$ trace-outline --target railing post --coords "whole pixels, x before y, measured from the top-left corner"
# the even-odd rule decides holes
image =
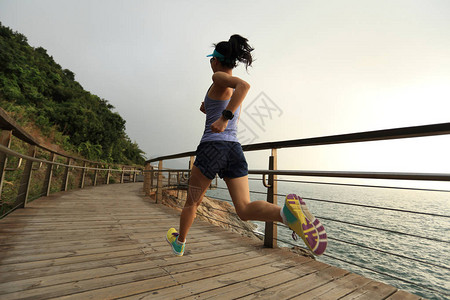
[[[53,173],[53,165],[49,163],[47,166],[45,178],[42,190],[42,195],[48,196],[49,195],[50,195],[51,182]],[[51,157],[50,158],[51,162],[54,162],[56,158],[56,157],[55,153],[51,153]]]
[[[177,199],[179,199],[180,183],[180,173],[178,170],[177,175],[177,188],[176,186],[177,190]]]
[[[150,163],[146,163],[144,169],[145,170],[144,173],[144,192],[146,196],[150,195],[151,183],[151,172],[148,172],[151,170],[151,166]]]
[[[168,171],[168,182],[167,187],[170,188],[171,177],[171,173],[172,172]]]
[[[189,163],[189,169],[191,172],[194,165],[195,160],[195,156],[190,156]],[[189,187],[190,177],[191,173],[188,173],[188,177],[189,175],[187,182],[187,186],[188,184],[186,191],[185,199],[187,199],[188,191],[189,191]]]
[[[31,181],[32,167],[33,163],[31,160],[27,160],[24,171],[22,177],[20,186],[15,206],[19,204],[20,204],[20,207],[25,208],[29,192],[29,186]],[[29,150],[28,155],[34,158],[36,154],[36,146],[30,146]]]
[[[6,153],[0,152],[0,196],[1,198],[2,189],[7,161],[7,157]],[[0,139],[0,144],[4,146],[10,148],[11,139],[12,135],[12,131],[8,130],[6,130],[1,132]]]
[[[132,169],[134,170],[133,177],[133,182],[136,183],[137,181],[137,168],[135,167]]]
[[[150,187],[149,191],[150,193],[153,189],[154,183],[154,172],[152,171],[153,169],[153,167],[149,164],[150,169],[152,172],[150,172]]]
[[[277,222],[265,222],[265,231],[264,246],[272,248],[277,248]],[[277,204],[277,175],[269,174],[268,179],[267,202]],[[272,149],[272,154],[269,158],[269,170],[277,170],[277,149]]]
[[[98,170],[98,164],[95,165],[94,175],[93,186],[96,186],[97,184],[98,172],[97,168]]]
[[[194,166],[195,156],[190,156],[189,165],[189,170],[192,170],[193,164]]]
[[[124,182],[124,178],[125,166],[122,166],[122,169],[120,183],[123,184]]]
[[[85,179],[86,175],[86,171],[87,163],[86,160],[83,164],[82,174],[81,178],[80,187],[81,189],[84,188]]]
[[[107,186],[109,184],[111,172],[110,173],[111,169],[109,165],[108,168],[106,176],[106,182]]]
[[[163,160],[159,161],[158,168],[157,186],[156,197],[156,204],[157,202],[162,200],[162,196],[163,180],[163,174],[162,170],[163,166]]]
[[[67,158],[66,164],[67,166],[65,168],[64,179],[61,190],[63,191],[67,191],[68,189],[68,183],[69,179],[70,169],[71,157]]]
[[[191,172],[194,165],[195,157],[195,156],[190,156],[189,163],[189,169]],[[190,176],[190,172],[189,174],[189,178],[187,182],[188,182],[188,187],[189,189]]]

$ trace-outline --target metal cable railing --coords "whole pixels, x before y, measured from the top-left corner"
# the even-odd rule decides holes
[[[331,203],[335,204],[352,206],[368,208],[379,209],[387,211],[399,212],[406,213],[410,213],[420,215],[431,216],[435,217],[450,218],[450,216],[448,215],[444,215],[433,213],[424,212],[408,210],[394,208],[386,207],[382,207],[371,205],[367,205],[355,203],[341,202],[337,201],[329,200],[314,198],[307,198],[305,197],[304,199],[312,201],[323,202]],[[284,195],[276,194],[279,196],[283,196]]]
[[[368,229],[373,229],[375,230],[387,232],[401,235],[408,236],[421,239],[438,242],[450,244],[450,241],[446,240],[443,240],[435,238],[426,237],[414,234],[392,230],[382,228],[378,227],[360,224],[345,221],[333,219],[321,216],[316,216],[321,219],[340,223],[345,224],[356,226]]]
[[[390,189],[395,190],[402,190],[421,191],[442,192],[450,192],[450,190],[434,189],[417,188],[411,187],[405,187],[387,186],[373,185],[353,184],[343,183],[323,182],[311,181],[291,180],[287,180],[277,179],[278,182],[298,183],[324,185],[333,186],[361,187],[370,188]],[[261,179],[253,178],[249,178],[249,180],[259,180]]]

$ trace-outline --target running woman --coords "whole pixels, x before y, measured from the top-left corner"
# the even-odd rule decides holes
[[[234,68],[241,62],[248,68],[252,63],[253,59],[251,53],[254,49],[247,43],[247,39],[239,35],[232,35],[228,41],[223,41],[216,44],[213,53],[208,55],[213,73],[212,78],[212,84],[208,90],[202,103],[200,109],[206,116],[204,133],[196,151],[196,159],[192,168],[186,202],[180,217],[179,232],[173,227],[167,232],[166,239],[171,246],[175,255],[180,256],[184,254],[187,234],[194,221],[198,207],[202,201],[207,189],[217,174],[226,182],[231,197],[238,216],[243,220],[282,222],[298,234],[313,253],[318,256],[324,252],[327,244],[327,238],[324,227],[308,210],[303,200],[295,194],[288,195],[283,208],[265,201],[250,201],[248,178],[248,166],[241,146],[237,138],[237,126],[242,103],[250,87],[248,83],[232,74]]]

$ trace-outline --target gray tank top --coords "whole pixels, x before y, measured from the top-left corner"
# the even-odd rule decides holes
[[[233,120],[229,120],[227,127],[224,132],[218,133],[212,132],[210,126],[222,115],[222,111],[226,108],[230,100],[215,100],[208,97],[207,93],[204,100],[204,104],[206,112],[206,116],[205,129],[200,143],[210,141],[223,141],[238,142],[237,133],[237,124],[239,119],[240,107],[235,111]]]

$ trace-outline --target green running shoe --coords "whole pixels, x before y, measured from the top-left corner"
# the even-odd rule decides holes
[[[178,237],[179,235],[176,229],[172,228],[168,230],[166,237],[167,242],[171,245],[172,249],[174,254],[178,256],[183,256],[185,248],[185,242],[183,243],[178,242]]]

